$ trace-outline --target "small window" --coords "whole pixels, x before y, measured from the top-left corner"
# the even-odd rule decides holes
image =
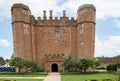
[[[80,41],[80,47],[84,46],[84,42],[82,41]]]
[[[22,11],[23,14],[28,14],[28,10],[24,9]]]
[[[84,25],[85,24],[81,24],[80,27],[80,29],[83,29]]]
[[[23,24],[24,29],[24,33],[27,34],[29,33],[28,25],[27,24]]]
[[[80,34],[83,34],[84,32],[84,24],[81,24],[80,27]]]
[[[60,37],[60,27],[56,27],[55,30],[56,36],[57,38]]]

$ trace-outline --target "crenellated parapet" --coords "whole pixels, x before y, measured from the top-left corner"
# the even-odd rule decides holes
[[[61,18],[59,20],[56,16],[55,20],[36,20],[36,26],[39,27],[51,27],[58,26],[63,27],[61,26],[66,27],[64,26],[69,27],[70,25],[76,27],[77,25],[77,24],[76,20],[71,19],[70,21],[68,18],[63,18],[65,19]]]
[[[62,26],[60,27],[64,26],[69,27],[70,25],[75,27],[77,24],[77,20],[72,17],[70,18],[66,16],[66,12],[67,11],[63,10],[63,16],[59,18],[57,17],[53,17],[53,12],[51,9],[49,12],[49,17],[47,17],[46,12],[46,10],[43,11],[43,17],[37,17],[37,20],[32,14],[31,16],[31,12],[28,6],[24,5],[25,4],[17,3],[19,4],[15,4],[11,7],[12,15],[13,19],[12,17],[12,23],[16,22],[20,22],[32,25],[39,27],[43,27],[56,26]]]
[[[77,11],[77,16],[78,14],[77,20],[78,24],[81,24],[85,22],[90,22],[95,24],[95,23],[96,9],[94,5],[92,4],[85,4],[81,6],[80,6]]]
[[[43,12],[43,18],[39,17],[38,16],[36,21],[35,19],[36,23],[36,26],[39,27],[47,27],[54,26],[52,27],[57,26],[62,26],[60,27],[64,26],[69,27],[70,25],[75,27],[77,25],[77,21],[78,20],[74,19],[74,17],[68,18],[70,17],[66,17],[66,12],[67,11],[63,10],[63,16],[59,18],[57,17],[53,17],[52,12],[52,10],[50,10],[50,12],[49,16],[50,14],[49,18],[47,18],[45,9]]]
[[[45,59],[43,60],[48,61],[53,61],[51,60],[55,61],[54,60],[60,61],[63,60],[64,56],[64,54],[45,54]]]

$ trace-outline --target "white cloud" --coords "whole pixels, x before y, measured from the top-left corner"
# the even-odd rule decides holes
[[[116,1],[112,0],[65,0],[67,1],[61,0],[49,0],[51,1],[45,0],[0,0],[0,17],[9,17],[10,19],[11,14],[10,9],[12,5],[12,4],[17,3],[21,3],[25,4],[29,6],[34,16],[35,14],[36,18],[37,16],[41,16],[42,18],[42,12],[43,10],[47,10],[47,11],[52,9],[54,11],[54,15],[57,16],[59,16],[56,14],[60,14],[61,11],[65,9],[69,15],[67,16],[73,16],[75,17],[77,13],[76,13],[79,6],[82,6],[80,5],[88,3],[90,4],[94,4],[96,6],[97,12],[97,19],[105,19],[109,17],[114,17],[112,18],[120,17],[120,7],[119,3],[120,5],[120,0],[114,0]],[[62,1],[62,5],[61,3]]]
[[[0,39],[0,46],[5,47],[9,47],[10,45],[9,41],[5,39]]]
[[[97,19],[105,19],[110,17],[115,18],[116,18],[120,17],[120,0],[0,0],[0,22],[2,22],[6,16],[6,18],[11,18],[11,10],[10,12],[11,6],[15,3],[21,3],[25,4],[29,6],[33,15],[36,17],[40,16],[41,17],[42,17],[43,11],[43,10],[47,10],[47,15],[49,18],[49,10],[53,10],[53,15],[56,16],[60,16],[57,14],[61,14],[62,16],[62,10],[66,10],[67,14],[67,16],[68,16],[72,17],[70,16],[76,17],[77,13],[76,13],[79,6],[81,6],[81,5],[89,3],[90,4],[94,4],[96,8],[96,15]],[[100,38],[96,37],[96,50],[95,52],[96,56],[103,56],[101,55],[108,56],[113,56],[117,54],[119,54],[120,56],[120,36],[110,36],[105,39],[98,39]],[[0,40],[0,46],[10,46],[10,44],[7,40],[3,40],[4,39]],[[120,21],[118,20],[113,21],[116,23],[117,27],[120,27]],[[61,5],[61,1],[63,2]],[[2,44],[1,42],[2,41]]]
[[[117,55],[120,55],[120,36],[108,36],[107,38],[102,40],[97,37],[96,38],[95,51],[95,56],[109,56],[107,57],[111,56],[110,57]]]

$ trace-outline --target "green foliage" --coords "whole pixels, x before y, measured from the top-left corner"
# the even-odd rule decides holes
[[[96,69],[101,63],[102,62],[97,59],[94,59],[90,61],[93,61],[91,63],[91,67],[92,69]]]
[[[68,55],[68,57],[64,59],[63,64],[62,64],[66,72],[67,71],[71,71],[71,70],[73,66],[73,61],[71,55]]]
[[[120,58],[120,55],[116,56],[114,56]]]
[[[107,71],[117,71],[117,67],[116,64],[109,64],[107,67]]]
[[[19,70],[20,73],[20,70],[24,68],[25,69],[27,70],[25,71],[31,71],[29,72],[33,71],[31,72],[36,71],[37,71],[38,67],[35,61],[31,60],[29,60],[23,59],[19,57],[15,57],[10,60],[10,65],[13,66],[17,67]]]
[[[3,57],[0,57],[0,65],[4,65],[5,63],[5,61]]]
[[[115,63],[117,64],[109,64],[107,67],[107,71],[117,71],[117,68],[120,67],[120,63]]]
[[[96,79],[98,80],[92,79],[88,80],[84,80],[87,81],[115,81],[111,79],[105,79],[101,80],[100,78],[100,80]]]
[[[94,69],[100,65],[100,61],[96,59],[90,60],[92,59],[86,58],[85,58],[77,60],[73,60],[71,55],[67,55],[69,56],[65,58],[62,65],[63,65],[63,66],[65,70],[65,71],[72,72],[79,72],[77,71],[82,72],[82,71],[85,72],[88,70],[89,66],[90,67]]]
[[[12,58],[10,61],[10,66],[14,66],[18,68],[20,73],[20,69],[24,67],[24,60],[19,57],[14,57],[16,58]]]
[[[8,63],[9,63],[9,59],[6,59],[5,62]]]
[[[85,73],[90,66],[91,66],[91,62],[93,62],[91,60],[87,58],[82,58],[84,59],[80,59],[80,61],[79,61],[81,65],[80,65],[82,68]]]
[[[24,60],[24,67],[30,71],[34,72],[39,70],[40,66],[39,68],[37,64],[35,61],[31,60]]]
[[[120,62],[118,63],[117,64],[117,68],[120,68]]]
[[[11,59],[14,58],[14,54],[12,54]]]

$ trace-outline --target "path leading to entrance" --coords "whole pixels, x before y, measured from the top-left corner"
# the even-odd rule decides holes
[[[49,73],[49,75],[43,80],[46,81],[61,81],[61,78],[60,73]]]

